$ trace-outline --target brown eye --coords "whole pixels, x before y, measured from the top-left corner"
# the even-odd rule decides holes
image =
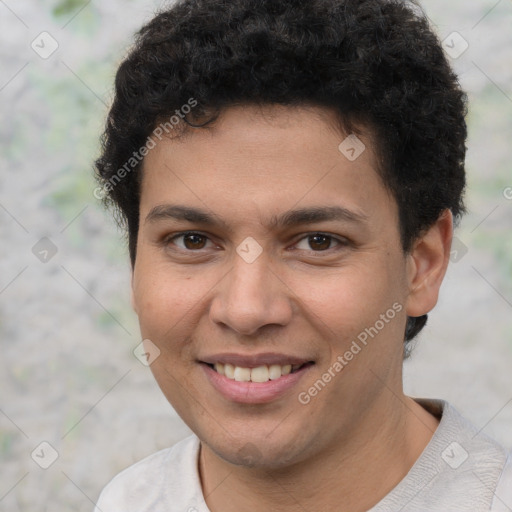
[[[187,234],[189,235],[184,235],[184,245],[185,245],[187,249],[201,249],[204,247],[205,243],[205,237],[201,235],[195,234]]]
[[[320,233],[314,233],[304,237],[297,243],[295,247],[301,250],[317,252],[327,251],[331,249],[335,249],[337,245],[340,248],[347,245],[347,241],[344,241],[344,239],[339,239],[331,235]]]
[[[167,241],[177,246],[178,248],[189,251],[200,250],[205,248],[208,241],[208,237],[199,233],[190,232],[178,234]],[[180,243],[176,242],[179,240],[183,241]]]
[[[332,237],[326,235],[318,234],[308,236],[310,247],[314,250],[320,250],[320,251],[329,249],[332,239]]]

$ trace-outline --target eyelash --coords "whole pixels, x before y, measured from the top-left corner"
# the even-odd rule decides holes
[[[297,241],[294,245],[296,245],[303,240],[316,236],[322,236],[337,242],[338,247],[345,247],[350,244],[348,240],[343,238],[339,238],[333,235],[327,233],[319,232],[313,232],[304,236]],[[176,239],[184,237],[190,235],[197,235],[211,241],[209,237],[201,232],[191,231],[187,231],[185,232],[181,232],[165,238],[163,241],[164,245],[167,246]],[[307,252],[318,254],[319,253],[327,253],[333,250],[333,248],[329,248],[324,250],[316,250],[311,250]],[[194,250],[179,248],[177,248],[181,251],[192,253],[195,252],[200,253],[203,249]]]

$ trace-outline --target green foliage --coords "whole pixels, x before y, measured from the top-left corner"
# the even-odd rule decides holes
[[[95,7],[93,2],[89,0],[61,0],[54,5],[51,11],[53,16],[58,23],[63,23],[65,28],[76,34],[80,34],[90,40],[91,36],[99,27],[101,23],[101,17],[99,11]]]
[[[475,246],[485,252],[491,253],[500,276],[500,289],[508,297],[512,292],[512,257],[509,214],[512,202],[504,197],[503,192],[506,188],[512,186],[510,175],[510,156],[508,136],[512,130],[512,108],[507,98],[494,84],[489,83],[482,91],[470,98],[470,114],[468,118],[469,136],[468,145],[471,153],[467,167],[468,179],[468,201],[475,224],[483,219],[485,215],[490,214],[488,218],[470,235]],[[481,151],[478,153],[470,148],[477,148]]]
[[[69,16],[76,13],[79,9],[84,7],[89,3],[89,0],[60,0],[55,6],[52,10],[52,14],[56,17],[64,17]]]
[[[7,457],[11,452],[13,445],[14,438],[16,437],[16,433],[12,431],[6,430],[0,430],[0,454],[3,457]]]

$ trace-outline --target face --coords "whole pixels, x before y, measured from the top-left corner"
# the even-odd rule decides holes
[[[409,288],[407,260],[400,246],[397,206],[376,172],[376,160],[370,136],[358,136],[367,148],[354,160],[352,150],[344,153],[337,147],[347,137],[336,129],[334,113],[322,108],[273,107],[258,109],[254,107],[233,107],[225,111],[211,129],[195,129],[180,139],[161,139],[145,158],[140,207],[140,224],[133,278],[133,305],[139,317],[142,336],[158,347],[160,354],[150,366],[160,387],[176,411],[205,444],[224,460],[241,465],[249,458],[270,467],[307,460],[331,448],[360,427],[364,416],[390,399],[385,386],[401,386],[402,350]]]

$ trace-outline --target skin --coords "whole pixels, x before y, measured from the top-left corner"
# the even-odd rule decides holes
[[[359,135],[367,149],[352,163],[337,148],[346,136],[336,128],[334,113],[322,107],[238,106],[226,109],[211,129],[191,129],[184,138],[162,139],[145,158],[140,203],[140,225],[132,283],[132,304],[139,318],[142,336],[156,344],[162,353],[150,366],[160,387],[176,411],[201,440],[199,469],[205,501],[212,512],[263,510],[283,511],[309,510],[338,511],[341,502],[345,510],[364,511],[377,503],[401,481],[429,442],[439,420],[402,392],[403,337],[406,317],[424,315],[434,307],[447,266],[452,235],[452,217],[448,209],[416,243],[410,254],[404,254],[400,242],[397,204],[378,177],[371,135]],[[223,352],[244,353],[278,352],[301,357],[315,362],[289,393],[268,404],[240,404],[228,400],[212,387],[198,361],[204,356]],[[298,392],[307,391],[366,328],[373,325],[396,302],[404,308],[305,406],[298,402]],[[326,205],[343,207],[366,217],[363,222],[323,221],[289,227],[272,226],[270,219],[292,209]],[[164,217],[145,220],[155,206],[172,204],[201,208],[226,224],[215,226]],[[259,243],[263,252],[249,265],[235,250],[249,235]],[[204,238],[170,238],[186,230],[200,231]],[[328,236],[316,242],[310,237],[319,232]],[[244,455],[253,454],[252,464]]]

